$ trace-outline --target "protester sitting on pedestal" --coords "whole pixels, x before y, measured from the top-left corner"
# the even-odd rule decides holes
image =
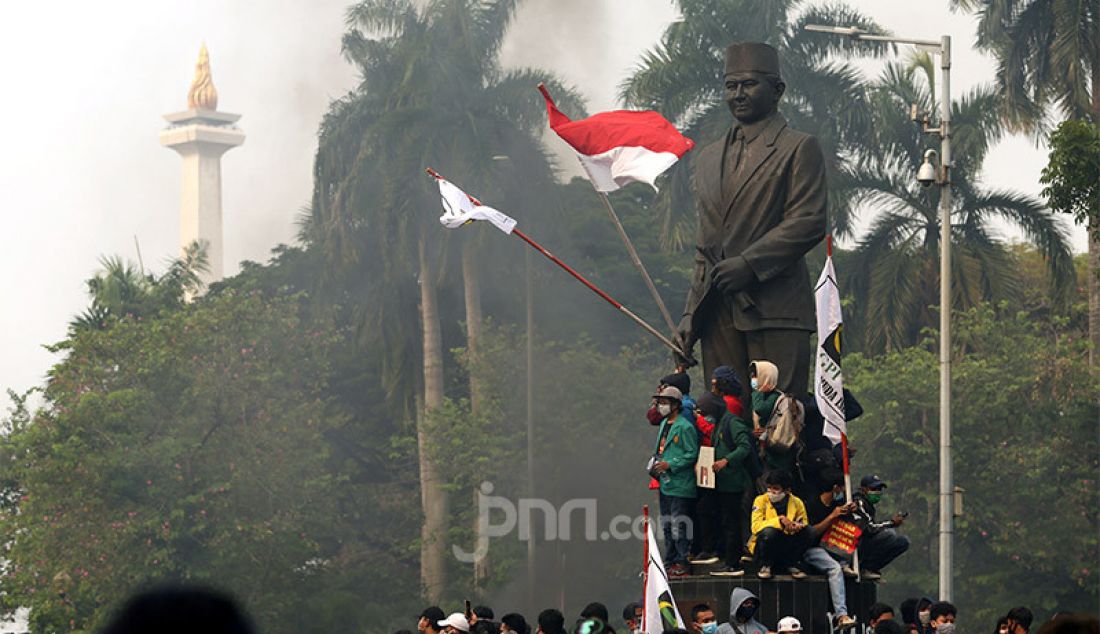
[[[875,522],[875,505],[881,500],[887,484],[874,474],[862,477],[859,492],[853,497],[856,504],[855,517],[863,530],[858,547],[859,560],[862,568],[862,577],[869,580],[880,579],[883,568],[908,550],[911,541],[905,536],[897,534],[895,528],[901,526],[905,518],[902,514],[896,514],[890,520],[883,522]]]
[[[718,624],[716,616],[712,608],[703,602],[692,607],[691,613],[691,617],[688,629],[692,634],[716,634],[718,629]]]
[[[690,549],[691,531],[690,518],[696,495],[696,487],[694,467],[698,457],[698,437],[695,427],[681,413],[681,393],[679,389],[669,386],[654,395],[658,409],[664,418],[661,424],[652,462],[651,473],[659,482],[659,498],[660,516],[665,542],[666,554],[665,558],[670,576],[684,576],[688,574],[687,559]]]
[[[839,504],[836,498],[844,493],[844,481],[842,472],[832,470],[822,474],[819,493],[805,501],[807,517],[811,527],[811,545],[802,555],[802,565],[804,569],[827,576],[834,614],[834,629],[844,629],[854,627],[857,622],[849,615],[846,601],[844,577],[841,564],[827,551],[819,545],[821,537],[836,520],[851,513],[852,507],[848,504]]]
[[[766,492],[754,500],[752,512],[752,528],[753,534],[748,546],[761,565],[757,576],[763,580],[771,577],[773,568],[783,571],[788,571],[797,578],[806,575],[794,567],[810,543],[811,531],[807,530],[808,519],[803,501],[792,494],[792,478],[786,471],[770,471],[765,477]]]
[[[745,464],[751,455],[754,443],[748,424],[741,418],[729,412],[722,400],[713,395],[709,395],[705,406],[707,411],[721,415],[714,433],[715,445],[715,461],[712,467],[715,479],[715,489],[709,493],[708,499],[713,501],[717,519],[721,527],[721,536],[716,535],[713,544],[716,550],[718,544],[722,544],[723,566],[709,574],[716,576],[741,576],[745,573],[740,563],[744,541],[742,530],[742,498],[744,490],[751,489],[751,482]]]
[[[687,418],[692,421],[697,401],[690,395],[691,381],[690,376],[685,372],[677,372],[665,376],[660,379],[657,388],[658,393],[666,387],[671,386],[680,390],[682,397],[682,410]],[[647,415],[647,419],[652,426],[659,426],[663,418],[657,410],[656,399],[652,399]]]
[[[760,602],[756,595],[744,587],[738,587],[731,591],[729,621],[719,626],[716,634],[768,634],[768,629],[753,617],[759,608]]]

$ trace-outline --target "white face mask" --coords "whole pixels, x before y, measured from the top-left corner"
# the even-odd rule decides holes
[[[769,499],[773,504],[781,502],[782,500],[786,498],[786,492],[776,493],[770,492],[766,492]]]
[[[661,403],[657,405],[657,409],[658,413],[662,416],[668,416],[671,412],[671,405],[667,403]]]
[[[930,622],[930,610],[925,610],[927,611],[922,611],[918,613],[918,617],[922,625],[928,625]]]

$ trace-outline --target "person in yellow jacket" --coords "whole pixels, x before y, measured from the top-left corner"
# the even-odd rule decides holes
[[[773,470],[765,476],[766,491],[754,499],[751,520],[752,537],[748,545],[760,565],[758,577],[764,579],[772,577],[772,569],[786,570],[795,578],[803,578],[807,575],[795,566],[812,541],[804,502],[790,492],[794,483],[789,473],[783,470]]]

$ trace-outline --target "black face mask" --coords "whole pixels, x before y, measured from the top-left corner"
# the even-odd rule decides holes
[[[750,603],[741,605],[737,610],[735,614],[736,618],[739,622],[746,622],[752,618],[757,610],[757,605]]]

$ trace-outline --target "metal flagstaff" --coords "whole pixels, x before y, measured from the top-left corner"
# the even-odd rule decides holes
[[[583,276],[548,250],[528,236],[518,228],[513,228],[511,233],[525,242],[540,253],[556,264],[589,289],[662,343],[675,352],[682,354],[681,348],[629,309],[593,284]],[[425,171],[434,178],[441,180],[447,180],[429,166]],[[470,201],[476,205],[483,207],[483,203],[474,197],[466,194]]]

